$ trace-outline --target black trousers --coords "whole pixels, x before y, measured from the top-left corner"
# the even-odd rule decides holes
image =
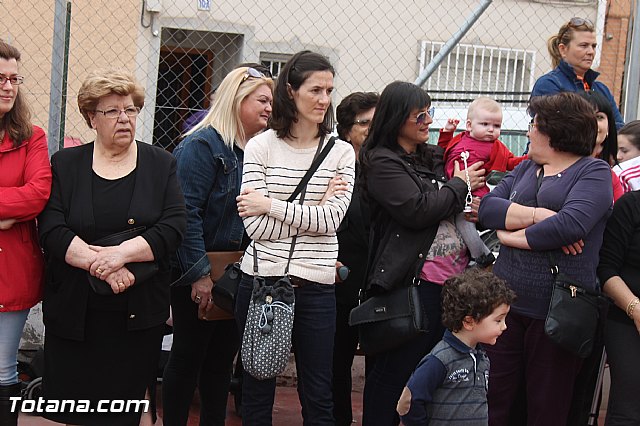
[[[205,321],[197,319],[197,306],[191,299],[191,286],[171,288],[171,301],[173,320],[173,345],[163,376],[162,393],[164,424],[168,426],[183,426],[187,424],[189,410],[197,384],[200,397],[200,426],[224,426],[227,402],[232,372],[232,364],[239,345],[238,329],[234,320]]]
[[[606,426],[617,426],[638,425],[640,417],[640,405],[639,401],[640,387],[640,369],[637,364],[640,359],[640,334],[631,320],[619,321],[608,319],[606,326],[606,333],[605,340],[611,376],[611,384],[606,421]]]
[[[336,426],[350,426],[353,420],[351,395],[352,389],[352,367],[358,343],[358,331],[356,327],[350,327],[348,323],[350,311],[356,306],[338,303],[336,306],[336,329],[334,341],[333,366],[333,375],[332,380],[334,407],[334,415]]]

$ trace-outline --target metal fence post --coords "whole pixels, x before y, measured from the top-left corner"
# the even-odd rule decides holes
[[[48,131],[48,147],[50,156],[58,150],[63,138],[61,135],[63,112],[65,105],[65,76],[66,72],[65,67],[65,45],[67,29],[67,8],[68,0],[55,0],[54,23],[54,27],[52,45],[52,59]]]
[[[632,20],[633,20],[630,46],[627,51],[627,59],[628,67],[625,76],[625,87],[626,97],[624,105],[624,121],[628,122],[639,118],[638,111],[640,99],[640,56],[636,53],[640,51],[640,1],[636,0],[633,7]]]
[[[425,82],[437,68],[440,64],[473,26],[480,17],[492,3],[492,0],[482,0],[478,6],[466,20],[457,32],[453,34],[449,40],[445,43],[437,54],[421,73],[415,81],[415,85],[422,86]]]

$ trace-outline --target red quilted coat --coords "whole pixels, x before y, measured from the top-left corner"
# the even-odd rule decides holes
[[[33,306],[41,299],[44,269],[43,255],[38,240],[35,217],[44,209],[50,194],[52,178],[45,133],[41,128],[34,126],[32,137],[16,148],[6,132],[0,144],[0,220],[9,219],[16,219],[16,223],[9,229],[0,231],[0,312],[24,310]]]

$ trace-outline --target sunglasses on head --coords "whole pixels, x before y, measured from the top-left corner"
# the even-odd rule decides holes
[[[266,78],[265,74],[259,71],[254,68],[248,68],[243,77],[241,84],[245,82],[247,79],[252,78]]]
[[[420,113],[416,116],[416,125],[420,125],[424,124],[427,120],[427,116],[428,116],[433,119],[435,112],[435,107],[431,107],[426,111],[424,111]]]
[[[584,18],[576,17],[572,17],[568,22],[568,23],[563,26],[564,28],[559,35],[558,40],[562,40],[564,36],[570,28],[575,29],[580,29],[580,27],[585,27],[585,29],[589,31],[593,31],[594,27],[593,23],[589,20]]]
[[[582,26],[584,25],[589,27],[593,27],[593,23],[590,20],[583,18],[578,17],[574,17],[569,20],[569,25],[573,27],[577,27]]]

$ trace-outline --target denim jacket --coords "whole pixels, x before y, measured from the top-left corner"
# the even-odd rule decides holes
[[[237,212],[236,198],[239,194],[242,180],[243,151],[236,146],[231,150],[226,146],[218,132],[212,126],[207,126],[186,137],[173,151],[177,161],[177,176],[185,199],[187,214],[187,229],[183,242],[177,252],[177,259],[182,277],[172,284],[175,286],[190,285],[204,275],[210,272],[210,265],[206,255],[206,251],[238,251],[243,249],[244,225]]]
[[[556,94],[560,92],[577,92],[585,90],[582,82],[578,79],[574,70],[566,61],[562,60],[558,66],[553,70],[539,78],[536,82],[531,93],[531,97],[545,95]],[[592,90],[603,94],[609,101],[611,105],[617,129],[619,129],[624,125],[624,121],[620,113],[612,94],[605,84],[596,80],[600,74],[590,68],[584,75],[584,79]]]

